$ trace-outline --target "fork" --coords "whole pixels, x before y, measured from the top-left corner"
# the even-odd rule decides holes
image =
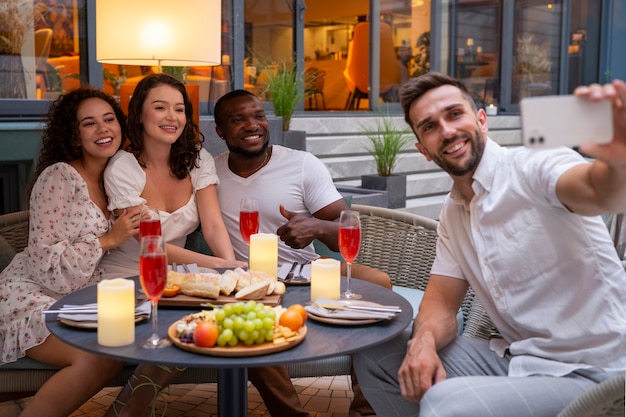
[[[301,264],[298,274],[297,274],[291,279],[296,280],[308,280],[308,278],[303,275],[302,274],[303,269],[305,266],[306,265],[310,263],[310,261],[304,262],[306,263]]]
[[[298,262],[293,262],[293,263],[289,271],[284,280],[285,281],[289,281],[293,279],[294,277],[294,271],[298,264]]]

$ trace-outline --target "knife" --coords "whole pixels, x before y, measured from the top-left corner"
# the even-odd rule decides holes
[[[398,313],[403,312],[399,306],[374,306],[352,305],[345,305],[322,303],[315,303],[319,306],[329,310],[355,310],[364,311],[385,312],[389,312]]]

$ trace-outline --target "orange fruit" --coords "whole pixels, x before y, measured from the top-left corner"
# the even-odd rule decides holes
[[[162,296],[165,297],[172,297],[176,296],[179,292],[180,288],[176,285],[173,285],[169,287],[167,286],[165,287]]]
[[[301,328],[303,324],[303,320],[301,314],[295,310],[291,310],[287,309],[280,315],[279,320],[279,324],[292,330],[292,331],[296,331]]]
[[[202,321],[196,325],[194,332],[194,342],[197,346],[204,347],[212,347],[216,344],[218,337],[218,328],[216,324],[210,321]]]
[[[296,311],[300,314],[302,318],[303,324],[306,322],[308,315],[306,310],[303,305],[299,304],[292,304],[294,305],[289,306],[287,310],[292,310]]]

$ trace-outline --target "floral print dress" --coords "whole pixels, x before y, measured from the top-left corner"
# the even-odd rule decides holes
[[[110,223],[105,214],[90,198],[87,185],[79,173],[68,163],[55,163],[41,173],[32,191],[30,201],[30,218],[28,246],[24,251],[16,255],[10,264],[0,275],[0,345],[2,349],[1,363],[13,362],[24,356],[27,350],[44,342],[50,333],[46,326],[43,311],[47,309],[61,297],[84,287],[98,283],[100,272],[97,267],[102,254],[102,249],[98,238],[109,231]]]

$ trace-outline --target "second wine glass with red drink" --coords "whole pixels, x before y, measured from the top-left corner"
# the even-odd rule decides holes
[[[165,244],[162,236],[148,235],[141,238],[140,247],[140,252],[139,273],[141,286],[144,293],[151,303],[152,307],[151,317],[152,319],[152,330],[153,334],[146,340],[139,343],[143,348],[158,348],[170,345],[171,342],[165,338],[160,338],[157,333],[157,312],[158,302],[162,295],[166,284],[167,276],[167,260]]]
[[[151,235],[158,236],[162,235],[159,210],[157,208],[146,205],[143,205],[141,210],[140,217],[140,238]]]
[[[241,200],[240,205],[239,227],[241,235],[245,243],[249,245],[250,243],[250,236],[259,232],[259,217],[258,204],[257,199],[246,197]]]
[[[339,235],[338,240],[340,252],[347,264],[347,282],[346,291],[340,296],[345,299],[360,299],[362,295],[352,292],[350,288],[351,270],[351,265],[359,253],[361,241],[361,230],[360,217],[358,212],[349,210],[345,210],[341,212],[340,218]]]

